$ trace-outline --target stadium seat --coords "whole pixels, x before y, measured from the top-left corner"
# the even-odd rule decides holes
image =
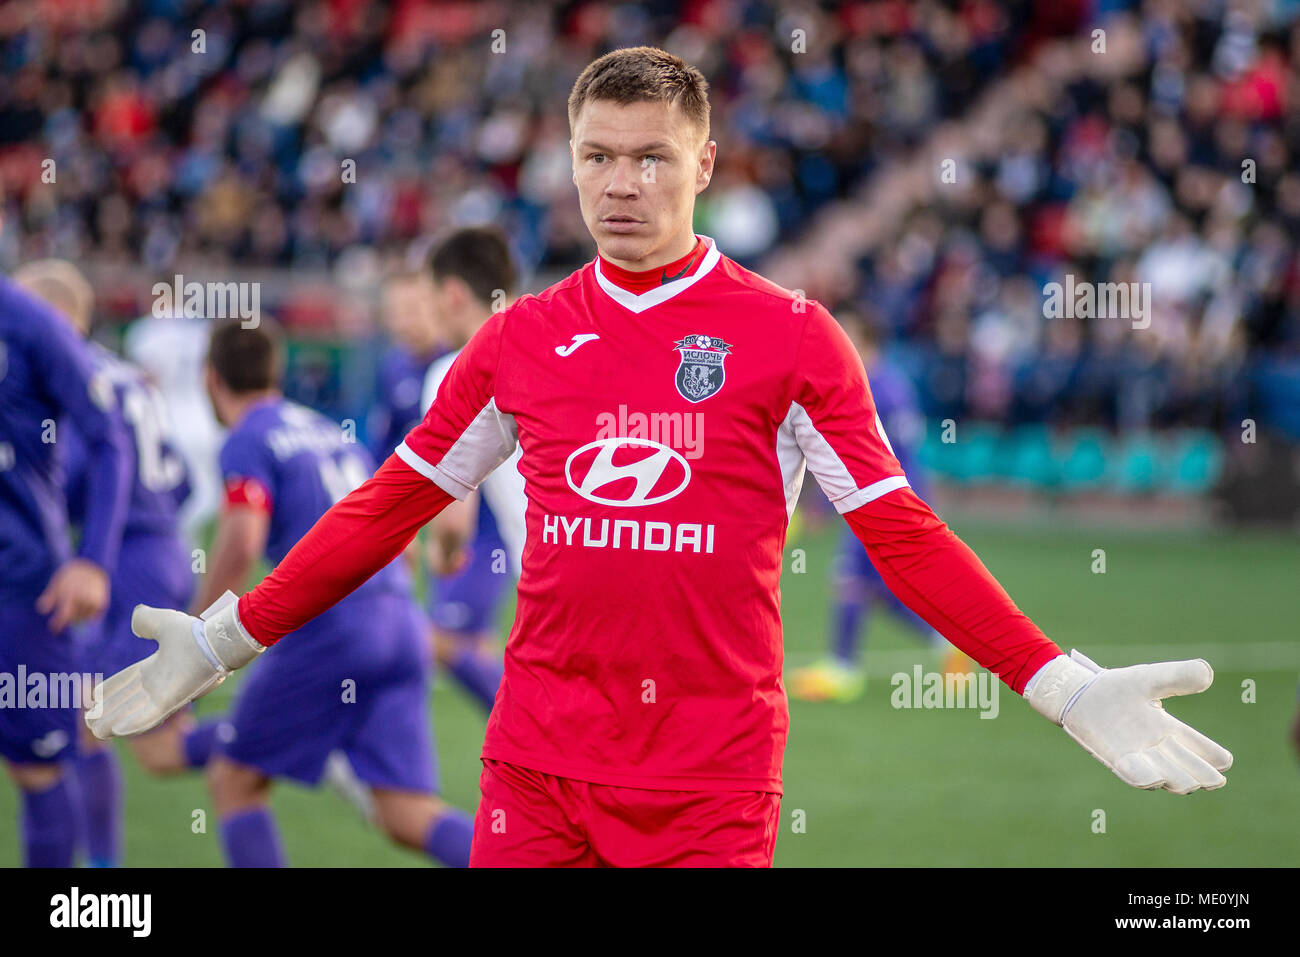
[[[1021,425],[1004,436],[1001,474],[1012,484],[1023,487],[1045,488],[1055,486],[1058,481],[1058,469],[1052,451],[1052,438],[1048,426],[1042,424]]]
[[[959,428],[956,442],[949,445],[954,466],[954,478],[959,482],[976,484],[985,483],[998,478],[998,448],[1001,436],[999,427],[981,423],[970,423]]]
[[[1112,439],[1101,429],[1081,428],[1074,431],[1061,441],[1060,482],[1064,490],[1089,490],[1101,487],[1106,482],[1108,462],[1112,459],[1109,453]]]
[[[1162,457],[1158,440],[1149,434],[1133,434],[1120,443],[1116,453],[1118,459],[1114,487],[1120,492],[1141,494],[1155,492],[1160,486],[1163,474]]]
[[[1203,431],[1189,431],[1178,434],[1171,442],[1168,475],[1169,490],[1177,494],[1194,495],[1208,492],[1216,483],[1222,471],[1224,454],[1221,441],[1211,433]]]

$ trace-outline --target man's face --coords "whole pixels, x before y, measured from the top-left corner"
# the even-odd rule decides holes
[[[433,306],[446,340],[456,347],[463,347],[476,332],[482,320],[480,308],[476,308],[478,301],[467,284],[457,278],[435,278],[431,285]]]
[[[571,150],[574,174],[584,220],[602,255],[616,264],[632,270],[649,269],[687,254],[693,244],[692,219],[695,196],[709,184],[717,145],[712,141],[704,142],[700,130],[674,105],[650,101],[622,104],[607,100],[592,100],[584,105],[572,129]]]
[[[427,349],[437,336],[437,318],[431,279],[421,276],[403,276],[389,280],[384,288],[382,300],[382,320],[385,328],[393,339],[410,351],[419,352]]]

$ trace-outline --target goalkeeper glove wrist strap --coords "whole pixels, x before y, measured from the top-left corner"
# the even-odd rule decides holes
[[[1063,725],[1065,716],[1078,698],[1104,670],[1075,649],[1070,656],[1061,655],[1049,662],[1026,685],[1024,695],[1031,707],[1058,726]]]
[[[193,633],[200,650],[211,665],[223,674],[241,668],[266,650],[265,646],[255,640],[243,627],[238,618],[237,603],[233,594],[227,592],[205,611],[201,619],[192,625]]]

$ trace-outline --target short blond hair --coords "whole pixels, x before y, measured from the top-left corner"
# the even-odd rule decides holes
[[[12,280],[62,313],[83,335],[88,333],[91,323],[94,301],[93,289],[83,274],[71,263],[63,259],[48,258],[29,262],[19,267],[12,275]]]

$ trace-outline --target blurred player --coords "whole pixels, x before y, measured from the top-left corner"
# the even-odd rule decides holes
[[[482,482],[481,488],[441,512],[430,524],[430,566],[435,575],[431,604],[436,658],[486,709],[491,709],[502,674],[502,660],[491,646],[496,615],[507,582],[518,576],[523,547],[526,501],[516,453]],[[438,318],[455,350],[431,365],[424,383],[423,410],[432,405],[438,389],[460,351],[496,310],[504,307],[514,295],[515,271],[508,245],[496,230],[469,227],[453,233],[434,250],[430,262]]]
[[[830,656],[807,668],[795,670],[790,691],[797,699],[851,701],[862,695],[866,674],[860,663],[862,652],[861,636],[873,607],[891,611],[917,637],[938,650],[951,649],[942,636],[895,596],[886,585],[856,536],[845,528],[832,573],[836,595]],[[841,309],[835,313],[866,368],[876,409],[896,457],[918,498],[927,498],[927,483],[916,456],[924,436],[924,424],[914,387],[908,377],[881,358],[876,328],[853,311]],[[968,669],[970,660],[953,648],[943,668],[952,674]]]
[[[147,378],[161,393],[172,439],[186,464],[192,490],[181,507],[179,519],[183,533],[191,547],[199,544],[204,528],[215,516],[220,498],[220,486],[217,476],[217,453],[221,440],[221,432],[202,387],[203,367],[210,327],[208,319],[184,316],[173,312],[139,318],[128,326],[123,341],[123,350],[127,359],[143,370]]]
[[[159,654],[104,682],[104,714],[91,725],[99,735],[131,733],[157,722],[343,598],[396,556],[432,516],[473,489],[519,447],[528,500],[528,534],[503,679],[487,725],[472,862],[479,866],[771,866],[776,840],[789,709],[783,684],[779,579],[789,518],[808,468],[867,549],[891,590],[1132,786],[1186,792],[1223,786],[1232,755],[1158,706],[1158,699],[1208,688],[1213,672],[1200,660],[1103,669],[1076,652],[1067,657],[1015,605],[975,556],[911,489],[879,422],[861,359],[826,308],[745,269],[692,229],[695,198],[710,183],[718,144],[710,140],[707,84],[699,71],[659,49],[615,49],[589,65],[577,79],[569,103],[574,183],[599,256],[563,281],[494,313],[453,364],[428,413],[372,478],[325,514],[263,582],[204,623],[174,612],[150,611],[140,624],[160,641]],[[684,417],[698,413],[703,431],[686,446]],[[607,431],[625,413],[628,431]],[[639,428],[657,421],[659,440]]]
[[[182,541],[176,512],[189,491],[187,468],[175,445],[159,392],[135,368],[91,341],[89,346],[97,377],[113,389],[116,406],[131,445],[130,492],[118,563],[112,578],[110,603],[104,618],[87,625],[78,637],[80,668],[86,674],[111,674],[151,654],[157,646],[132,634],[129,622],[134,605],[188,606],[194,590],[188,550]],[[99,867],[117,866],[121,859],[122,776],[112,749],[89,733],[82,722],[76,766],[82,830],[89,865]],[[181,712],[152,732],[129,739],[130,748],[148,771],[163,774],[204,766],[210,747],[212,725],[197,726],[188,712]],[[75,266],[61,260],[41,260],[23,265],[14,275],[15,281],[56,308],[84,339],[90,332],[94,292]],[[61,436],[69,517],[74,525],[84,524],[91,481],[86,444],[72,422],[67,422]]]
[[[0,489],[0,673],[14,680],[20,669],[51,682],[77,673],[76,648],[68,626],[103,614],[110,602],[110,576],[116,566],[129,490],[130,448],[114,407],[114,392],[96,372],[90,352],[71,327],[52,307],[0,276]],[[0,707],[0,755],[22,795],[23,862],[34,867],[69,866],[73,861],[76,814],[72,784],[62,765],[75,748],[80,702],[63,700],[34,707]],[[62,482],[62,427],[74,425],[86,446],[86,509],[78,551],[72,554]]]
[[[472,823],[469,816],[439,800],[429,706],[429,655],[422,614],[412,596],[410,577],[401,561],[380,568],[346,600],[303,626],[297,640],[268,655],[247,679],[219,736],[208,775],[227,861],[233,866],[282,866],[285,862],[268,802],[271,779],[281,777],[316,786],[332,751],[343,751],[357,776],[372,790],[378,825],[395,841],[454,867],[467,865]],[[364,481],[374,465],[362,447],[346,442],[338,424],[280,395],[281,349],[279,334],[268,319],[257,328],[244,330],[236,320],[215,326],[205,379],[217,417],[230,431],[219,456],[226,497],[197,607],[206,607],[229,589],[241,589],[261,555],[276,563],[328,508]]]
[[[378,401],[367,424],[371,450],[376,460],[381,461],[389,455],[404,436],[422,418],[421,395],[425,375],[431,363],[447,352],[434,300],[434,292],[430,278],[424,270],[413,269],[396,272],[386,280],[382,292],[381,315],[383,325],[392,343],[381,355],[378,374]]]

